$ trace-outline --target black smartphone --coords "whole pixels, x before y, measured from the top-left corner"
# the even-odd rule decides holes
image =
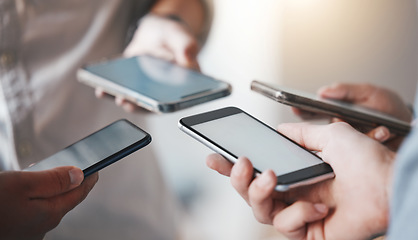
[[[352,123],[357,123],[369,127],[385,126],[392,132],[401,135],[407,135],[411,129],[411,124],[391,116],[375,110],[344,102],[335,100],[321,98],[313,94],[297,90],[282,86],[256,81],[252,81],[251,86],[252,90],[278,102],[301,109],[307,111],[324,114],[333,117],[337,117]]]
[[[79,69],[77,73],[79,81],[93,87],[100,87],[106,92],[114,96],[122,96],[127,99],[148,110],[159,113],[163,113],[172,112],[216,99],[230,95],[231,91],[231,86],[227,82],[221,81],[196,71],[182,67],[170,62],[150,56],[143,55],[129,58],[119,58],[91,64]]]
[[[311,184],[334,177],[333,169],[319,157],[257,119],[240,109],[235,107],[227,107],[191,116],[180,119],[179,124],[180,129],[197,140],[223,156],[234,164],[239,156],[245,156],[249,158],[252,163],[256,173],[260,173],[268,169],[272,169],[277,176],[277,185],[275,189],[278,191],[285,191],[291,188],[303,185]]]
[[[101,129],[82,139],[49,157],[24,169],[26,171],[37,171],[50,169],[62,166],[75,166],[83,170],[84,176],[88,176],[138,150],[148,145],[151,141],[151,136],[146,132],[127,120],[121,119]]]

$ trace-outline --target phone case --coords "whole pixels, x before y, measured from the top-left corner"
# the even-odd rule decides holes
[[[406,135],[410,132],[411,128],[410,124],[383,113],[370,109],[338,101],[325,99],[321,99],[312,94],[306,93],[276,85],[265,83],[258,81],[252,81],[250,89],[278,102],[304,110],[322,114],[343,119],[348,122],[357,123],[365,126],[374,127],[382,125],[387,127],[394,133],[402,135]]]

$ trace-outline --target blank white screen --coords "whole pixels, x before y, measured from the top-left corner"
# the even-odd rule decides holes
[[[319,164],[323,162],[308,152],[247,115],[243,113],[239,113],[230,116],[199,124],[192,126],[197,130],[216,143],[236,156],[245,156],[249,158],[257,170],[262,171],[272,169],[276,175],[281,175]]]

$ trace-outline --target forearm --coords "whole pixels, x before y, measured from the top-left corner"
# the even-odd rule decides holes
[[[177,16],[189,27],[191,32],[196,36],[200,36],[204,28],[205,23],[206,19],[206,15],[205,8],[201,0],[158,0],[152,9],[151,13],[159,15],[168,16],[173,15]]]

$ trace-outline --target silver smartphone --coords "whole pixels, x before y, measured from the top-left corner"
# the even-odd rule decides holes
[[[151,136],[146,132],[127,120],[121,119],[97,131],[73,144],[53,155],[43,160],[28,167],[23,171],[37,171],[50,169],[62,166],[76,166],[83,170],[85,177],[107,166],[144,147],[151,142]]]
[[[392,132],[401,135],[407,135],[411,129],[411,124],[391,116],[375,110],[340,101],[321,98],[313,94],[278,85],[266,83],[258,81],[252,81],[251,86],[252,90],[261,94],[278,102],[304,110],[316,113],[324,114],[333,117],[337,117],[346,120],[347,122],[356,123],[370,127],[376,127],[382,125],[387,127]]]
[[[298,186],[311,184],[334,177],[333,169],[319,157],[260,121],[238,108],[234,107],[227,107],[199,114],[180,119],[178,128],[216,152],[221,154],[234,164],[240,156],[245,156],[249,158],[253,165],[256,174],[271,168],[277,176],[277,185],[275,189],[278,191],[285,191]]]
[[[228,96],[231,92],[231,86],[226,82],[215,79],[211,77],[190,69],[184,68],[167,61],[149,56],[144,55],[128,58],[120,58],[102,62],[87,65],[79,69],[77,74],[79,81],[93,87],[100,87],[109,94],[121,96],[131,101],[148,110],[161,113],[172,112],[223,97]]]

